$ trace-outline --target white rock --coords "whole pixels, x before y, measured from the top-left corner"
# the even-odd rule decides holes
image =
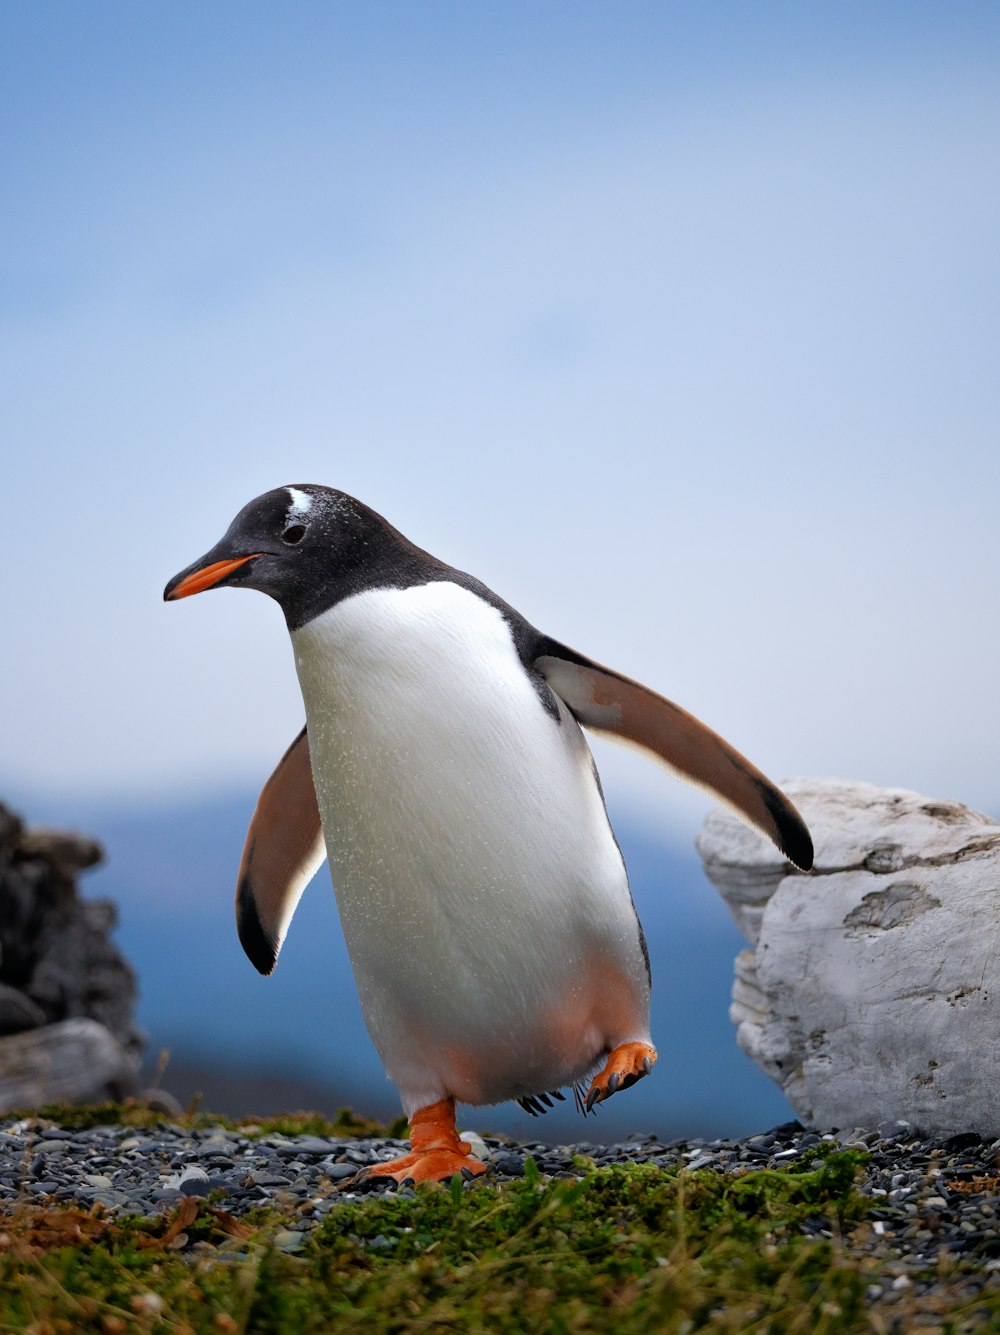
[[[460,1139],[469,1145],[472,1157],[487,1163],[492,1157],[492,1152],[480,1135],[474,1131],[464,1130],[459,1132]]]
[[[798,873],[771,845],[726,813],[710,814],[697,840],[706,871],[725,898],[752,949],[737,956],[731,1013],[740,1047],[783,1088],[801,1122],[821,1129],[868,1126],[900,1118],[929,1133],[974,1131],[990,1139],[1000,1133],[1000,824],[953,801],[931,800],[911,791],[838,780],[798,780],[782,785],[812,830],[817,862],[812,874]]]

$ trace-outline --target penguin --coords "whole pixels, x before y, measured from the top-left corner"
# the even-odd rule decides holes
[[[307,721],[265,784],[250,824],[236,884],[238,938],[261,974],[271,973],[302,892],[326,856],[366,1025],[411,1124],[410,1152],[367,1171],[400,1182],[475,1175],[486,1169],[456,1131],[455,1107],[515,1100],[536,1114],[570,1088],[584,1113],[649,1074],[658,1057],[649,1032],[650,968],[646,944],[583,726],[649,750],[684,779],[709,790],[805,871],[812,867],[812,840],[799,814],[777,787],[719,736],[675,703],[545,635],[484,584],[417,547],[367,505],[325,485],[303,484],[271,490],[243,507],[217,545],[167,583],[165,601],[227,586],[253,588],[275,599],[285,614]]]

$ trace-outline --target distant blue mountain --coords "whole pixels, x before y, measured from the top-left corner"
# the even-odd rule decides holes
[[[248,793],[169,809],[88,811],[87,827],[105,846],[109,862],[83,882],[87,896],[114,898],[120,909],[118,940],[140,976],[140,1021],[150,1034],[151,1053],[168,1048],[171,1061],[162,1084],[172,1089],[172,1069],[183,1087],[196,1067],[216,1094],[206,1101],[218,1111],[259,1112],[265,1108],[221,1107],[227,1080],[237,1101],[241,1079],[257,1092],[268,1078],[279,1085],[271,1104],[281,1107],[281,1083],[325,1093],[329,1110],[345,1103],[374,1116],[396,1116],[399,1104],[364,1028],[327,871],[324,866],[302,899],[274,976],[259,977],[242,952],[234,927],[232,895],[242,844],[256,796]],[[606,1139],[644,1130],[661,1136],[747,1134],[788,1119],[791,1111],[776,1087],[739,1051],[727,1013],[734,955],[745,945],[723,904],[702,872],[695,850],[660,841],[624,814],[614,819],[650,948],[653,972],[653,1034],[661,1057],[653,1077],[612,1101],[585,1125],[569,1105],[535,1120],[515,1106],[464,1111],[464,1124],[540,1139]],[[173,1087],[185,1099],[190,1089]]]

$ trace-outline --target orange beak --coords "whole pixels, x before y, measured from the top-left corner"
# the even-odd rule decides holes
[[[191,573],[165,595],[165,600],[172,601],[192,595],[210,588],[230,573],[262,553],[255,553],[247,556],[215,562]]]

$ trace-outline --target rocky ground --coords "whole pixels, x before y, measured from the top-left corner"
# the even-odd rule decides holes
[[[355,1183],[357,1170],[401,1153],[403,1142],[384,1138],[341,1139],[314,1135],[254,1134],[252,1128],[205,1127],[191,1130],[163,1121],[148,1130],[113,1124],[72,1131],[41,1119],[0,1121],[0,1204],[62,1202],[124,1214],[152,1215],[168,1211],[185,1196],[212,1197],[219,1207],[237,1216],[256,1206],[274,1206],[287,1215],[290,1247],[343,1202],[378,1193],[413,1195],[413,1189],[382,1178]],[[922,1282],[918,1276],[945,1258],[976,1261],[984,1285],[1000,1273],[1000,1142],[987,1143],[971,1133],[938,1140],[919,1137],[906,1123],[887,1123],[877,1130],[821,1137],[792,1123],[744,1140],[692,1140],[661,1143],[648,1137],[605,1146],[585,1141],[563,1146],[470,1137],[497,1181],[522,1177],[529,1157],[544,1177],[576,1178],[585,1167],[627,1162],[738,1173],[757,1168],[786,1168],[822,1152],[824,1147],[858,1149],[867,1155],[858,1187],[872,1202],[862,1245],[897,1262],[886,1271],[885,1286],[899,1292]],[[805,1227],[829,1237],[828,1220],[818,1219]]]

